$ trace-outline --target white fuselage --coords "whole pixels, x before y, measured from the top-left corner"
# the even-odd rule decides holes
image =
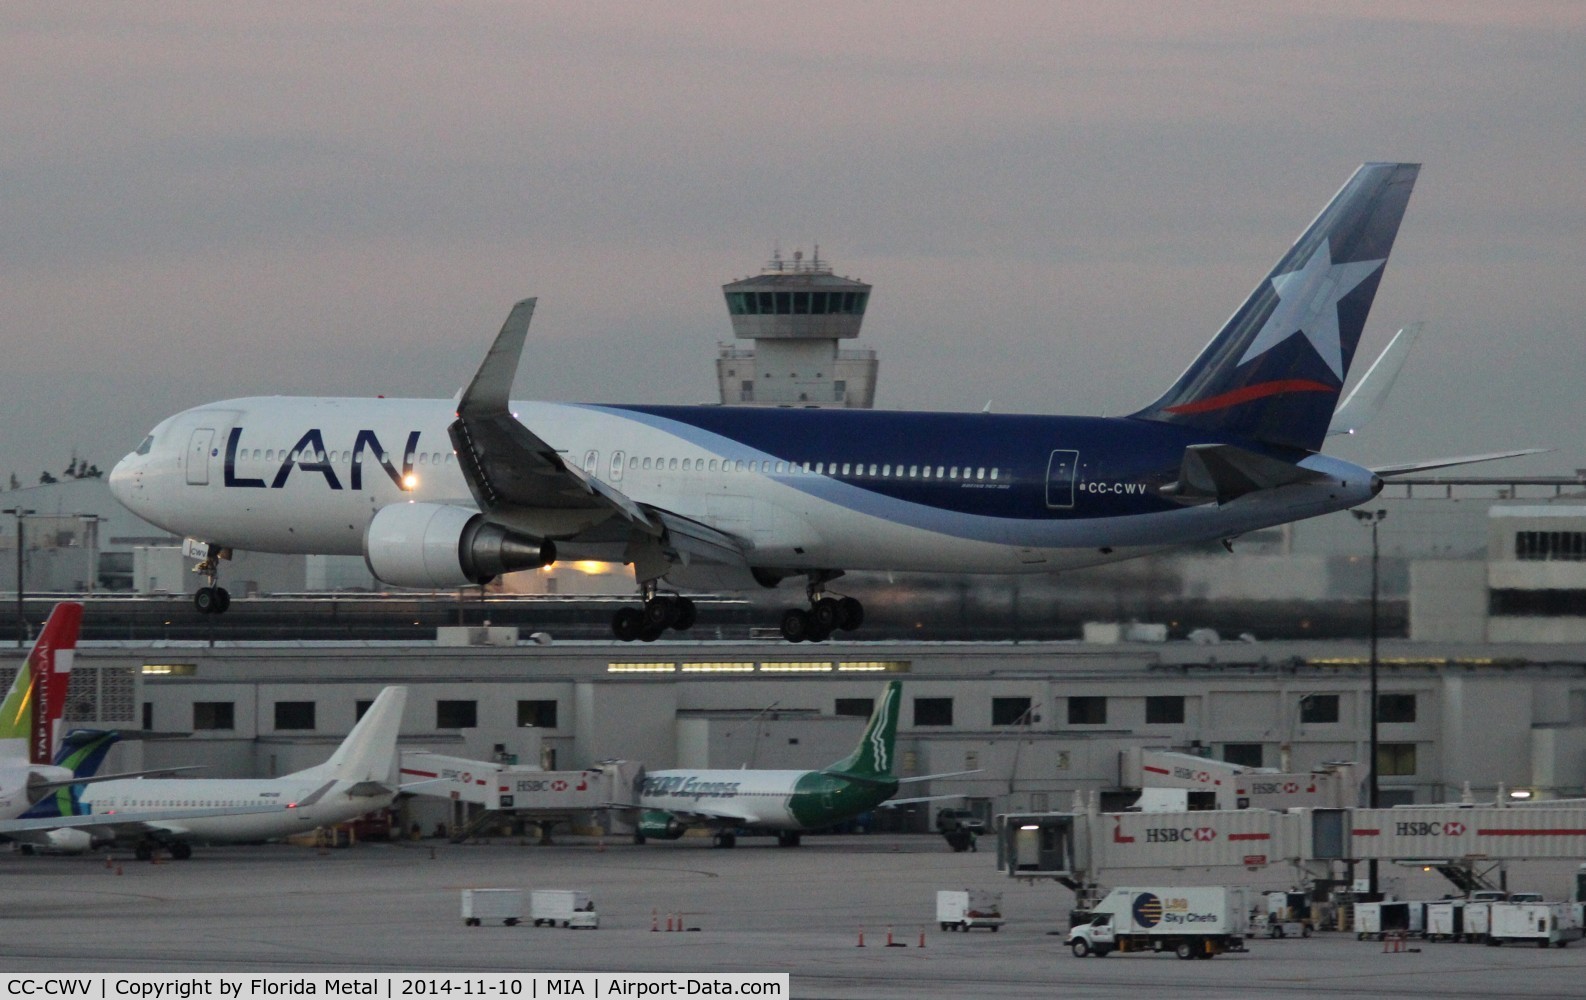
[[[1354,506],[1374,494],[1373,477],[1364,469],[1317,454],[1299,463],[1328,477],[1328,483],[1259,491],[1229,503],[1181,506],[1163,502],[1140,470],[1146,443],[1175,464],[1183,446],[1148,436],[1180,433],[1125,421],[1065,418],[1074,422],[1070,440],[1048,440],[1071,425],[1032,425],[1041,439],[1018,448],[1000,423],[1022,419],[962,414],[959,434],[946,447],[924,434],[896,448],[897,464],[855,460],[874,480],[849,476],[848,450],[840,440],[822,446],[826,459],[802,462],[668,416],[618,407],[538,402],[512,404],[517,419],[554,448],[564,460],[638,504],[669,511],[742,540],[756,565],[791,570],[843,569],[997,573],[1044,572],[1115,561],[1174,545],[1233,536],[1265,526]],[[456,403],[446,400],[261,397],[225,401],[177,414],[159,425],[143,448],[118,463],[110,479],[115,496],[138,515],[175,533],[238,549],[294,553],[361,554],[370,521],[383,506],[414,500],[476,507],[447,433]],[[1048,510],[1048,456],[1053,446],[1075,444],[1084,431],[1124,437],[1126,446],[1079,451],[1065,509]],[[622,543],[566,541],[550,531],[562,559],[622,559]],[[962,429],[978,417],[987,422],[985,441]],[[1030,509],[1007,510],[1026,495]]]
[[[150,825],[166,831],[175,838],[200,843],[234,843],[273,840],[347,821],[389,805],[395,794],[348,796],[352,783],[330,777],[305,774],[272,779],[125,779],[83,786],[78,799],[80,806],[111,821],[119,814],[160,814],[161,818]],[[182,813],[253,808],[270,810],[240,814],[184,817]]]

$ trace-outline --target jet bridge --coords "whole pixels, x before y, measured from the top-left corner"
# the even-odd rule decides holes
[[[1523,859],[1586,857],[1586,802],[1552,804],[1403,806],[1377,809],[1342,808],[1273,810],[1255,809],[1136,813],[1079,812],[999,815],[996,819],[999,870],[1017,879],[1049,878],[1071,886],[1094,885],[1099,872],[1130,868],[1241,867],[1255,872],[1275,865],[1294,866],[1320,877],[1335,864],[1374,860],[1467,868]]]
[[[612,760],[584,770],[553,771],[459,758],[422,751],[402,751],[401,772],[404,791],[421,796],[444,799],[460,805],[454,811],[454,839],[465,839],[493,817],[509,816],[537,823],[544,834],[554,825],[597,814],[615,806],[636,804],[642,764]]]

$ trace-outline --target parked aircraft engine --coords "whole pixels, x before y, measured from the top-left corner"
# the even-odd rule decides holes
[[[36,851],[43,853],[62,854],[80,854],[93,849],[96,845],[92,836],[88,831],[76,829],[50,830],[42,836],[42,841],[32,845]]]
[[[648,810],[642,814],[637,825],[637,834],[642,837],[669,840],[679,839],[685,831],[685,827],[670,813],[659,810]]]
[[[380,509],[371,521],[364,542],[366,562],[374,577],[396,586],[419,588],[445,588],[486,583],[504,573],[537,568],[556,561],[555,545],[552,541],[535,539],[487,521],[482,513],[460,506],[429,503],[398,503]]]

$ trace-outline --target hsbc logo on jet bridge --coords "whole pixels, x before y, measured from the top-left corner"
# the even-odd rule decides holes
[[[1152,827],[1145,830],[1146,843],[1169,843],[1210,842],[1215,840],[1217,836],[1216,830],[1209,827],[1192,828],[1188,827]]]
[[[1441,823],[1440,822],[1398,822],[1395,827],[1395,835],[1402,837],[1437,836],[1461,836],[1468,830],[1464,823],[1453,821]]]

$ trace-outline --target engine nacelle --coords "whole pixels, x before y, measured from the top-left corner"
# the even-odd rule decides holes
[[[79,829],[56,829],[44,833],[40,841],[34,843],[35,849],[45,853],[76,854],[87,852],[96,846],[96,842],[89,832]]]
[[[641,814],[637,827],[637,833],[647,838],[674,840],[683,836],[685,828],[671,813],[658,810],[648,810]]]
[[[375,577],[393,586],[444,589],[487,582],[504,573],[541,567],[556,561],[555,543],[526,536],[487,522],[483,514],[465,507],[430,503],[398,503],[380,509],[371,521],[364,542],[366,563]]]

